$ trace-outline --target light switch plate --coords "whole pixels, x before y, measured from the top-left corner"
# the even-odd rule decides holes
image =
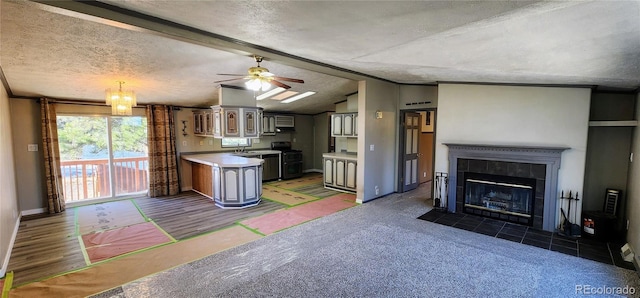
[[[28,144],[28,150],[29,152],[33,152],[38,151],[38,144]]]
[[[374,151],[374,144],[371,144],[370,147],[370,151]]]

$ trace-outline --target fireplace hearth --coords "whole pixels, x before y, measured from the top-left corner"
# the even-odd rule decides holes
[[[448,146],[449,164],[449,181],[447,210],[452,213],[469,213],[527,225],[534,228],[554,232],[559,221],[559,209],[557,203],[557,196],[558,175],[562,152],[570,148],[560,147],[544,147],[466,144],[444,144]],[[466,197],[469,192],[476,197]],[[512,187],[505,186],[510,183]]]

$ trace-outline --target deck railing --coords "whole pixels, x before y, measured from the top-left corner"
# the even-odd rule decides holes
[[[111,197],[111,192],[108,159],[94,159],[90,160],[81,160],[61,161],[61,171],[63,180],[65,201],[74,201],[104,197]],[[114,182],[116,186],[116,195],[140,192],[148,189],[148,157],[135,157],[131,158],[114,158]]]

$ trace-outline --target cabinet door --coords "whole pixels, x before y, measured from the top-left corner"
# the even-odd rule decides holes
[[[345,172],[346,166],[346,162],[343,160],[335,160],[335,185],[338,186],[344,187],[345,185],[345,178],[346,174]]]
[[[343,117],[343,135],[348,136],[352,136],[353,134],[353,115],[351,114],[344,114]]]
[[[223,136],[222,135],[222,118],[221,111],[219,110],[214,110],[213,113],[213,135],[219,137]]]
[[[207,135],[213,135],[213,112],[211,111],[206,111],[204,114],[204,133]]]
[[[193,123],[194,121],[193,129],[193,133],[196,135],[201,134],[202,124],[202,120],[201,122],[202,116],[203,115],[199,112],[195,113],[193,113]]]
[[[346,171],[346,187],[354,189],[356,188],[357,165],[356,161],[351,161],[350,159],[348,162],[347,160]]]
[[[259,124],[258,119],[258,115],[257,110],[251,109],[246,109],[243,111],[244,117],[244,136],[247,137],[257,137],[258,135],[258,128]]]
[[[239,169],[223,169],[222,173],[223,177],[224,192],[223,197],[223,202],[239,202],[240,198],[239,185]]]
[[[342,136],[343,134],[343,130],[342,123],[343,125],[342,115],[340,114],[335,114],[331,115],[331,135],[335,137],[336,136]]]
[[[353,135],[356,136],[358,135],[358,114],[356,113],[357,114],[353,114]]]
[[[239,120],[240,122],[239,114],[239,110],[237,109],[225,109],[224,111],[225,119],[224,132],[224,136],[237,137],[239,134]]]
[[[324,181],[325,185],[330,185],[334,184],[333,170],[333,159],[329,158],[325,158],[324,161]]]
[[[273,134],[275,134],[276,131],[275,116],[270,116],[269,119],[269,132]]]
[[[257,200],[258,192],[258,185],[257,181],[258,177],[258,166],[254,167],[242,168],[243,173],[243,177],[244,193],[243,203]]]
[[[262,125],[261,134],[269,133],[268,132],[268,119],[269,117],[265,115],[263,115],[262,118]]]

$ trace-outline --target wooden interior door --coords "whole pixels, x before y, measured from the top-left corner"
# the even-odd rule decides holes
[[[419,185],[418,173],[418,159],[420,135],[420,114],[412,112],[406,112],[404,116],[403,126],[404,144],[402,159],[402,182],[401,184],[402,192],[405,192],[414,189]]]
[[[434,132],[420,132],[419,151],[419,184],[423,183],[428,182],[433,180],[433,170]]]

